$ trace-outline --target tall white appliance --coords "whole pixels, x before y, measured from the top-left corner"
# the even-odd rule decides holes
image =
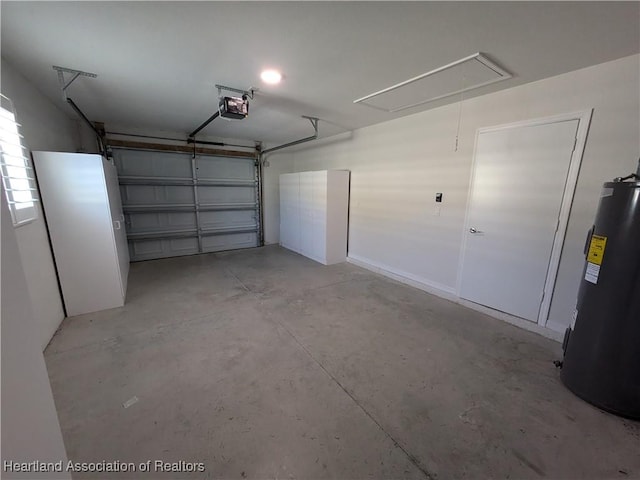
[[[55,152],[33,152],[34,165],[44,211],[67,315],[72,316],[122,306],[125,300],[129,267],[129,255],[116,167],[99,155]]]

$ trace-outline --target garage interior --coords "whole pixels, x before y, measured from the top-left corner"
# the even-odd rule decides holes
[[[597,231],[599,206],[619,186],[632,188],[640,173],[640,2],[10,2],[1,2],[2,104],[2,138],[2,478],[639,478],[640,424],[634,415],[573,394],[564,360],[581,320],[584,293],[604,284],[616,239]],[[638,316],[639,254],[632,246],[625,263],[636,269],[616,290],[632,320]],[[629,353],[621,342],[619,358],[630,359],[616,378],[637,380],[637,346]],[[638,214],[627,222],[628,239],[637,234]],[[280,81],[259,76],[267,70],[278,70]],[[639,399],[640,384],[634,383],[629,398]],[[639,331],[628,326],[627,340]]]

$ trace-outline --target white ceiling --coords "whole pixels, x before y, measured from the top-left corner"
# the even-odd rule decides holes
[[[392,114],[352,103],[355,99],[480,51],[512,74],[514,78],[467,93],[465,97],[499,90],[640,52],[640,2],[223,2],[15,2],[1,1],[1,55],[56,103],[74,115],[62,101],[54,65],[98,73],[97,79],[79,78],[69,89],[69,94],[91,120],[106,122],[107,130],[139,128],[189,133],[214,112],[217,94],[215,83],[243,89],[254,86],[261,89],[250,105],[250,118],[238,122],[216,119],[201,133],[210,136],[277,142],[289,141],[312,133],[312,126],[299,115],[319,116],[321,137],[403,116],[458,100],[451,98]],[[258,73],[265,67],[279,67],[286,78],[275,88],[261,84]]]

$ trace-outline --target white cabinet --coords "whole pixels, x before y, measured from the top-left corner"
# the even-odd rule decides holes
[[[290,249],[326,265],[346,261],[348,218],[349,186],[349,170],[327,170],[286,174],[280,175],[280,242],[283,247]]]
[[[122,306],[125,298],[129,268],[129,256],[116,167],[99,155],[52,152],[33,152],[35,170],[67,315],[72,316]]]
[[[286,248],[297,251],[300,245],[300,218],[299,195],[299,174],[286,174],[280,176],[280,244]]]

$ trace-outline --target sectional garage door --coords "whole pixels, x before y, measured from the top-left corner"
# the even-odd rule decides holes
[[[191,154],[114,148],[113,155],[118,172],[131,261],[144,260],[252,247],[258,246],[260,225],[259,178],[255,159],[250,158],[197,155],[194,159]]]

